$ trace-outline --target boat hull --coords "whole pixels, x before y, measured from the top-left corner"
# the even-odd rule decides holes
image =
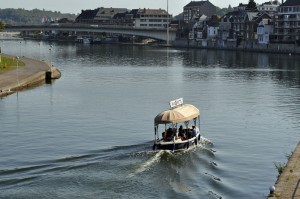
[[[196,136],[196,137],[191,138],[187,140],[179,141],[169,141],[159,140],[155,142],[153,146],[153,150],[169,150],[174,151],[190,149],[188,148],[193,147],[196,145],[200,142],[200,136],[199,132]]]

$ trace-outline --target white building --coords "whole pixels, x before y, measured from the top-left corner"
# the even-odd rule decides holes
[[[207,38],[216,38],[218,36],[218,32],[219,28],[218,26],[208,26],[207,29]]]
[[[262,20],[259,24],[257,28],[257,35],[258,43],[261,44],[268,44],[270,40],[270,35],[273,34],[273,25],[268,24],[268,21]]]
[[[219,35],[218,34],[220,23],[220,19],[217,15],[213,15],[212,17],[207,20],[207,38],[215,38]]]
[[[277,1],[269,1],[271,2],[266,2],[262,4],[257,6],[258,11],[261,12],[266,12],[272,16],[272,14],[276,12],[277,11],[277,7],[281,4]]]
[[[192,32],[194,36],[194,33],[196,33],[196,38],[198,39],[202,39],[204,36],[203,32],[204,28],[205,25],[206,27],[205,21],[206,21],[208,17],[205,15],[201,15],[199,19],[193,26]],[[194,39],[193,37],[192,39]]]
[[[169,15],[166,10],[160,9],[139,9],[137,12],[134,23],[134,27],[139,28],[139,27],[144,28],[166,28],[169,24],[172,17],[172,15]]]

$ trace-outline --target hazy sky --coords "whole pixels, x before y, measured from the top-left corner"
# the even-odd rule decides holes
[[[23,8],[27,10],[38,9],[42,9],[54,11],[59,11],[63,13],[70,13],[77,14],[81,13],[81,9],[94,9],[100,7],[105,7],[126,8],[130,9],[139,8],[146,8],[159,9],[157,8],[167,9],[167,0],[0,0],[0,9],[9,8]],[[175,15],[179,14],[183,11],[183,7],[191,1],[189,0],[168,0],[169,4],[169,13]],[[210,2],[217,6],[221,8],[228,7],[229,3],[232,7],[236,6],[240,3],[248,3],[248,0],[210,0]],[[270,0],[255,0],[256,3],[262,3]]]

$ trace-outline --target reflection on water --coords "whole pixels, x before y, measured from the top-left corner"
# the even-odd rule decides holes
[[[233,68],[244,68],[249,69],[247,68],[260,69],[272,69],[281,70],[279,69],[288,70],[295,70],[299,71],[299,67],[300,61],[298,56],[291,56],[286,54],[276,55],[278,54],[255,53],[247,52],[229,51],[197,50],[191,49],[186,52],[182,53],[183,62],[184,66],[189,67],[199,67],[206,68],[210,67]]]
[[[62,78],[51,84],[46,84],[5,98],[0,101],[0,198],[98,198],[100,194],[104,198],[242,198],[257,199],[267,195],[269,186],[274,184],[277,174],[273,162],[286,162],[285,154],[293,150],[299,138],[300,126],[300,95],[299,60],[298,56],[192,49],[177,49],[142,46],[108,45],[91,45],[52,43],[51,53],[49,49],[50,43],[30,41],[1,41],[2,52],[9,54],[20,54],[38,59],[49,60],[62,71]],[[201,112],[201,133],[208,140],[196,149],[181,153],[155,152],[151,150],[154,138],[153,119],[155,115],[168,107],[168,101],[182,96],[185,102],[199,107]]]

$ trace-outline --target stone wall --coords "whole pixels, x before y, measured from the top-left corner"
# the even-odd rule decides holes
[[[238,46],[236,40],[209,40],[201,39],[203,40],[198,40],[178,39],[180,40],[175,40],[172,44],[173,46],[182,47],[201,48],[214,49],[235,50],[253,51],[260,52],[284,53],[299,54],[300,54],[300,46],[298,46],[294,44],[279,44],[275,43],[265,44],[260,44],[256,42],[258,41],[241,41]]]

